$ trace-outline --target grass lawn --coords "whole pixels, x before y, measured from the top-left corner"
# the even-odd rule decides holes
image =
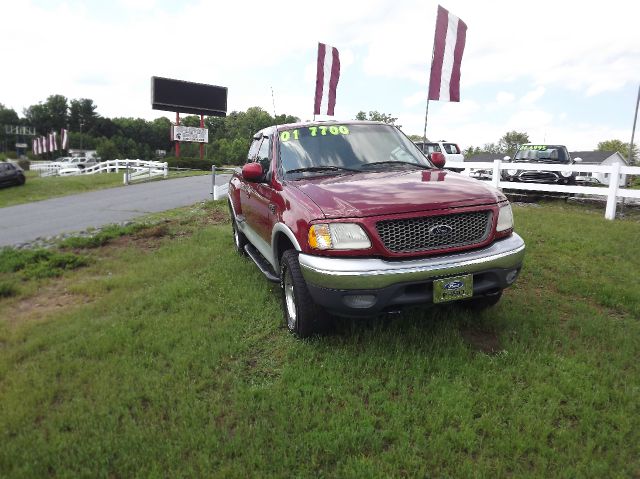
[[[250,261],[235,254],[223,202],[173,211],[164,220],[93,249],[77,247],[55,252],[40,269],[8,272],[21,258],[0,255],[0,276],[7,297],[0,299],[0,476],[9,477],[366,477],[640,477],[640,256],[637,252],[640,222],[629,220],[605,221],[601,213],[563,205],[514,207],[517,229],[527,242],[527,258],[521,279],[492,310],[475,315],[457,307],[409,311],[391,320],[341,320],[331,334],[299,342],[283,326],[278,287],[267,282]],[[59,267],[58,278],[36,273]]]
[[[0,208],[20,204],[89,191],[119,186],[123,186],[123,171],[119,173],[104,173],[88,175],[70,176],[60,176],[40,177],[37,172],[27,172],[27,179],[25,185],[8,187],[0,189]],[[211,173],[204,171],[192,171],[184,172],[169,171],[169,178],[175,178]]]

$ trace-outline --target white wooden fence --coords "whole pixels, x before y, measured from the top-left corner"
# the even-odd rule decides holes
[[[615,219],[618,198],[627,198],[640,199],[640,191],[621,187],[621,176],[640,175],[640,167],[621,166],[620,164],[608,165],[586,165],[574,164],[570,165],[505,162],[499,159],[492,162],[484,162],[462,163],[465,167],[463,174],[469,175],[475,170],[492,170],[491,180],[482,180],[490,183],[494,186],[501,189],[536,191],[547,192],[557,192],[603,196],[607,198],[605,213],[605,218],[612,220]],[[513,169],[531,171],[555,171],[560,172],[565,171],[581,173],[594,172],[609,174],[610,180],[608,187],[579,186],[536,183],[526,183],[502,181],[501,176],[501,170]],[[458,168],[458,164],[450,163],[449,167]]]
[[[29,168],[34,171],[39,171],[41,176],[47,176],[58,175],[63,176],[84,175],[109,172],[117,172],[124,171],[123,183],[127,184],[134,182],[162,176],[167,178],[168,172],[168,163],[164,162],[126,159],[114,159],[116,160],[102,162],[80,169],[75,165],[64,162],[48,162],[32,161]]]

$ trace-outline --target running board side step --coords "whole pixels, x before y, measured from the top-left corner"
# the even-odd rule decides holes
[[[260,270],[269,281],[276,283],[280,283],[280,278],[276,276],[271,266],[268,262],[258,251],[252,244],[249,243],[245,245],[244,249],[247,254],[253,261]]]

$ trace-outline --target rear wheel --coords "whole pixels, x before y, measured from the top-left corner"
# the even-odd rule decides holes
[[[301,338],[306,338],[319,331],[326,319],[326,313],[318,306],[314,302],[310,294],[300,268],[297,250],[287,250],[281,258],[280,279],[282,291],[282,303],[286,324],[290,332]]]

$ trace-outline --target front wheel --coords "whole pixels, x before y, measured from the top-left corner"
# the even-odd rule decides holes
[[[472,299],[464,302],[464,305],[468,308],[476,311],[480,311],[491,307],[497,304],[500,300],[502,295],[502,290],[497,293]]]
[[[247,240],[245,236],[238,228],[236,220],[232,215],[232,230],[233,234],[234,246],[238,254],[243,255],[245,254],[244,248],[247,243]]]
[[[281,258],[280,278],[282,293],[282,305],[288,330],[300,338],[307,338],[319,330],[325,319],[326,313],[318,306],[314,302],[310,294],[300,268],[297,250],[287,250]]]

